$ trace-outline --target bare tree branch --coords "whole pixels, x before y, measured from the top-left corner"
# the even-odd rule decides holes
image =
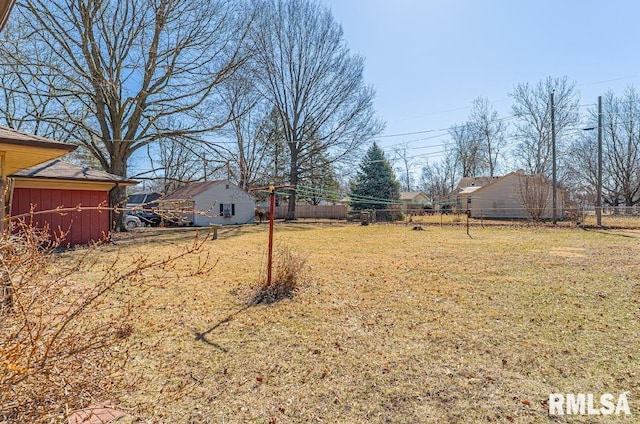
[[[302,163],[311,164],[310,158],[322,156],[330,162],[336,161],[353,151],[362,143],[381,131],[382,125],[374,115],[373,106],[373,90],[364,84],[363,75],[364,62],[362,57],[351,55],[344,42],[342,29],[334,20],[329,9],[312,0],[272,0],[254,3],[259,12],[254,31],[251,35],[255,70],[253,76],[258,89],[278,113],[289,152],[289,184],[296,185],[300,177]],[[294,191],[289,199],[288,219],[294,219],[296,195]]]
[[[26,92],[33,92],[48,102],[55,103],[55,113],[41,118],[62,132],[69,132],[65,138],[83,145],[96,157],[104,169],[117,175],[126,176],[129,159],[135,151],[159,140],[175,137],[186,139],[219,129],[230,119],[228,114],[212,115],[218,103],[215,88],[232,75],[245,61],[241,46],[248,29],[248,20],[235,9],[242,5],[233,1],[175,0],[62,0],[25,0],[18,4],[15,20],[28,34],[20,44],[44,53],[22,62],[26,66],[36,66],[42,76],[37,79],[37,84],[51,89],[31,91],[34,84],[23,84]],[[174,117],[182,123],[181,128],[168,128],[164,125]],[[122,200],[124,193],[116,190],[113,201]]]

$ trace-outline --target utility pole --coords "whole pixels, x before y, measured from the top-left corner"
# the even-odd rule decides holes
[[[596,212],[597,226],[600,227],[602,226],[602,146],[602,96],[598,96],[598,154],[597,187]]]
[[[556,162],[556,143],[555,120],[555,113],[554,94],[553,90],[550,95],[551,113],[551,120],[552,142],[552,192],[553,224],[555,225],[557,221],[557,200],[556,187],[557,183]]]

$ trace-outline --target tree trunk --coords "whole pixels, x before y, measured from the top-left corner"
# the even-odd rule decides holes
[[[488,134],[485,134],[487,143],[487,154],[489,171],[489,175],[490,177],[494,177],[494,172],[495,172],[494,168],[495,166],[493,158],[493,152],[491,140]]]
[[[127,230],[125,223],[125,214],[122,209],[126,203],[126,188],[122,186],[116,186],[111,190],[109,195],[111,207],[115,209],[113,209],[112,221],[114,230],[117,231],[126,232]]]
[[[298,180],[298,152],[297,147],[295,142],[291,142],[290,145],[291,156],[290,159],[290,184],[296,187]],[[288,208],[286,219],[288,221],[295,220],[296,218],[295,210],[296,206],[296,193],[295,188],[291,191],[289,199]]]
[[[114,208],[112,217],[113,229],[116,231],[126,232],[127,230],[125,223],[125,213],[121,210],[126,204],[126,187],[122,186],[116,186],[110,191],[109,196],[110,207]],[[125,178],[127,173],[126,168],[126,159],[112,156],[111,159],[111,165],[108,172]]]

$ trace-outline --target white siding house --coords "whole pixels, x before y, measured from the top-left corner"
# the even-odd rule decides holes
[[[510,173],[504,176],[486,180],[485,184],[480,186],[476,185],[466,187],[458,193],[458,207],[463,211],[469,209],[473,218],[503,218],[530,219],[534,217],[541,219],[550,219],[553,215],[553,203],[552,186],[542,176],[526,175],[522,171]],[[562,217],[563,204],[561,191],[557,190],[557,218]]]
[[[189,183],[183,187],[165,196],[159,200],[159,209],[169,216],[180,216],[183,223],[197,226],[246,224],[254,222],[255,216],[255,198],[250,194],[226,180]]]
[[[415,204],[426,205],[430,203],[429,199],[427,195],[421,192],[400,192],[400,201],[404,203],[411,204]]]
[[[400,196],[399,199],[401,203],[401,208],[404,213],[413,212],[419,212],[424,211],[424,208],[431,205],[431,203],[427,195],[421,192],[400,192]]]

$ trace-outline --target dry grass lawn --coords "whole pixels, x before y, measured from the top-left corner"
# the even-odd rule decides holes
[[[207,241],[203,252],[179,263],[179,272],[206,258],[217,266],[201,278],[156,280],[158,286],[142,295],[127,293],[144,311],[134,331],[135,354],[127,372],[142,377],[139,391],[129,395],[122,405],[143,422],[192,423],[275,423],[324,422],[328,423],[591,422],[588,417],[548,418],[548,393],[629,393],[632,418],[606,417],[608,422],[640,421],[640,231],[608,231],[515,227],[473,228],[469,239],[461,226],[425,226],[421,232],[402,225],[278,224],[275,239],[308,260],[304,288],[293,298],[270,305],[245,308],[247,289],[261,278],[266,262],[267,225],[221,229],[219,240]],[[127,235],[114,245],[103,247],[105,258],[119,256],[123,264],[143,257],[160,257],[177,252],[192,243],[195,231],[187,229],[147,229]]]

